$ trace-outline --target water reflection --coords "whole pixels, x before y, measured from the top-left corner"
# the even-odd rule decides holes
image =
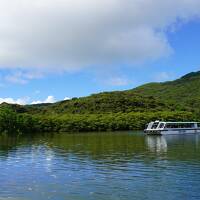
[[[148,147],[148,149],[152,152],[159,152],[157,153],[167,152],[167,141],[165,137],[163,136],[151,136],[147,135],[145,139],[146,139],[146,143]]]
[[[21,136],[17,137],[2,135],[0,135],[0,158],[4,158],[8,157],[10,153],[15,153],[19,150],[26,149],[32,156],[34,155],[37,157],[41,152],[45,150],[45,155],[47,158],[47,160],[51,160],[53,153],[63,157],[67,157],[72,154],[78,156],[83,159],[89,156],[90,159],[95,160],[101,160],[115,162],[129,160],[137,157],[147,155],[150,153],[155,153],[155,157],[159,153],[166,153],[168,156],[177,158],[178,152],[184,152],[184,154],[180,154],[179,159],[184,156],[192,157],[194,151],[199,150],[199,145],[200,141],[199,139],[200,135],[196,134],[192,135],[177,135],[155,136],[146,136],[141,133],[123,132],[121,133],[99,133],[77,134],[40,134]]]

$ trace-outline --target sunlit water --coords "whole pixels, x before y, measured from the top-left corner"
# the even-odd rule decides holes
[[[47,134],[31,136],[10,137],[0,136],[0,200],[45,200],[49,199],[56,200],[130,200],[137,199],[154,200],[167,199],[171,200],[184,199],[200,199],[200,135],[165,136],[146,136],[141,132],[122,132],[120,133],[64,134]]]

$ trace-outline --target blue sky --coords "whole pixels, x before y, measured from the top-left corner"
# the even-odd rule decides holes
[[[200,36],[200,6],[199,2],[195,0],[185,1],[186,6],[178,0],[170,1],[164,5],[156,0],[152,0],[149,9],[149,0],[142,0],[143,4],[137,4],[135,0],[122,1],[124,7],[121,11],[117,5],[121,0],[112,0],[108,9],[106,1],[95,0],[93,4],[91,0],[86,0],[86,11],[93,15],[92,18],[85,15],[85,10],[81,10],[78,5],[82,5],[80,0],[74,0],[78,4],[74,5],[71,0],[66,0],[73,5],[69,8],[73,11],[79,8],[78,12],[81,16],[75,16],[73,21],[67,21],[68,15],[64,16],[68,9],[63,0],[59,0],[61,6],[52,11],[54,4],[52,0],[40,0],[37,5],[33,5],[26,8],[26,4],[18,11],[13,11],[5,1],[0,1],[0,6],[4,7],[8,14],[0,17],[4,19],[4,26],[0,26],[0,42],[4,45],[0,49],[0,102],[4,101],[23,104],[58,101],[67,98],[84,96],[104,91],[121,90],[130,89],[148,82],[159,82],[173,80],[187,73],[200,70]],[[41,17],[45,17],[45,21],[41,21],[42,25],[39,25],[39,21],[35,21],[35,10],[42,12]],[[136,16],[131,14],[133,10],[138,11],[141,5],[146,9],[145,15],[140,11]],[[160,13],[156,14],[161,8],[166,9],[166,13]],[[48,26],[47,30],[40,27],[44,24]],[[136,3],[131,6],[132,10],[128,8],[131,2]],[[120,13],[126,17],[117,18]],[[26,19],[21,20],[23,16],[28,15]],[[180,9],[173,8],[176,6],[182,7]],[[17,29],[13,23],[18,24]],[[166,14],[169,9],[171,14]],[[48,3],[48,7],[42,7]],[[63,13],[61,16],[57,10]],[[113,12],[116,7],[117,12]],[[14,21],[11,16],[15,16]],[[109,18],[113,19],[111,21],[107,20]],[[18,16],[20,20],[16,21]],[[94,7],[96,10],[93,14]],[[157,20],[160,15],[161,19]],[[19,0],[15,1],[19,4]],[[98,9],[94,6],[98,5]],[[51,20],[55,18],[55,22]]]

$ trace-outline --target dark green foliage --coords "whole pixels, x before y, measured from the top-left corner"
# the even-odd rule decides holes
[[[145,124],[153,120],[163,120],[172,121],[176,120],[181,121],[187,121],[194,120],[194,115],[190,112],[151,112],[143,113],[139,112],[133,113],[134,112],[126,113],[119,113],[97,114],[71,114],[61,115],[39,116],[35,117],[28,114],[19,114],[9,109],[0,109],[0,133],[5,132],[11,134],[25,133],[40,132],[76,132],[99,131],[109,131],[141,129],[143,129]]]
[[[0,132],[11,133],[12,131],[16,131],[18,132],[17,115],[17,114],[10,109],[6,108],[1,108],[0,111]]]
[[[1,109],[0,107],[0,133],[18,134],[23,133],[29,133],[37,131],[41,130],[40,129],[39,122],[38,118],[35,117],[30,115],[31,114],[19,114],[15,111],[14,111],[10,108],[6,107],[2,107]]]

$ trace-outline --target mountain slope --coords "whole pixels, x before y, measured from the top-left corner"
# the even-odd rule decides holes
[[[190,73],[174,81],[170,81],[161,83],[151,83],[143,85],[134,89],[124,91],[106,92],[90,95],[92,96],[78,98],[74,98],[70,100],[63,101],[52,104],[46,104],[28,105],[24,106],[2,103],[0,107],[8,107],[17,112],[18,113],[41,114],[90,114],[111,113],[115,113],[144,112],[167,111],[196,111],[200,112],[200,71]]]
[[[68,114],[66,113],[74,114],[95,113],[93,114],[104,113],[116,113],[120,112],[124,113],[133,112],[143,112],[166,111],[172,111],[176,110],[183,111],[188,110],[186,111],[200,110],[200,72],[192,72],[174,81],[170,81],[162,83],[152,83],[146,84],[131,90],[110,92],[106,92],[92,95],[87,97],[78,98],[74,98],[70,100],[63,101],[52,104],[46,104],[32,105],[26,106],[18,110],[24,112],[46,114]]]
[[[200,72],[192,72],[174,81],[167,82],[161,83],[151,83],[144,85],[132,90],[135,94],[139,94],[145,96],[150,96],[152,95],[155,99],[159,99],[163,102],[167,103],[171,103],[186,109],[191,109],[198,108],[200,105]]]

